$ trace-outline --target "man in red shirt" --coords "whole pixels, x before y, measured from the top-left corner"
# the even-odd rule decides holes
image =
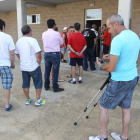
[[[75,74],[76,68],[76,63],[78,64],[80,71],[80,75],[78,80],[80,84],[81,83],[82,83],[83,67],[83,57],[84,57],[83,53],[84,51],[87,47],[86,40],[84,36],[82,36],[84,35],[80,33],[80,25],[79,23],[75,23],[74,26],[75,33],[71,35],[71,36],[68,42],[68,46],[71,52],[70,51],[70,55],[71,61],[70,59],[70,64],[72,67],[72,78],[69,82],[69,83],[76,84]]]
[[[103,26],[105,31],[103,35],[102,36],[103,41],[104,39],[103,48],[103,54],[108,54],[109,52],[111,41],[111,35],[108,31],[105,23]]]
[[[68,29],[70,28],[64,27],[63,30],[63,32],[61,36],[62,36],[63,40],[64,44],[63,42],[62,49],[62,57],[61,62],[68,63],[66,62],[68,61],[64,60],[64,56],[66,52],[67,48],[68,38],[67,37]]]

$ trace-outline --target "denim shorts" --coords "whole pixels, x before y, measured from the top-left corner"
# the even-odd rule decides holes
[[[133,80],[129,81],[115,81],[111,79],[105,91],[101,97],[100,99],[100,103],[98,104],[104,108],[108,109],[113,110],[118,106],[119,106],[124,109],[130,109],[132,100],[133,92],[137,83],[139,79],[138,77],[134,78]]]
[[[32,72],[22,71],[22,73],[23,83],[22,88],[29,88],[30,86],[30,81],[31,77],[32,77],[35,88],[36,89],[41,89],[42,87],[42,74],[40,66],[38,67],[33,71]]]
[[[67,50],[66,46],[65,48],[64,46],[62,49],[62,52],[66,52]]]
[[[11,68],[8,66],[0,66],[0,72],[1,78],[3,89],[11,89],[12,87],[13,75],[11,71]]]

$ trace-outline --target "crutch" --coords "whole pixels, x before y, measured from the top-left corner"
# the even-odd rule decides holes
[[[98,95],[103,88],[104,88],[106,84],[108,84],[111,76],[109,72],[109,76],[108,77],[104,83],[101,87],[100,89],[96,94],[88,105],[84,110],[83,112],[74,124],[75,125],[77,125],[78,122],[87,110],[94,100]],[[96,107],[99,101],[98,99],[98,102],[93,106]],[[93,110],[93,109],[92,108],[92,110]],[[90,111],[90,113],[91,113],[91,112]]]

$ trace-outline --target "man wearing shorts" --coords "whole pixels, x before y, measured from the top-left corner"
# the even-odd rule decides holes
[[[103,27],[105,31],[103,35],[102,36],[103,41],[104,39],[103,46],[103,54],[106,55],[104,54],[109,54],[110,47],[111,41],[111,35],[108,31],[107,26],[106,28],[106,24],[104,24]]]
[[[65,27],[63,28],[63,32],[61,36],[62,36],[63,40],[64,44],[63,42],[62,49],[62,57],[61,62],[68,63],[66,62],[68,61],[64,60],[64,56],[66,52],[67,48],[68,39],[67,35],[68,31],[69,28]]]
[[[138,76],[136,64],[137,61],[140,48],[140,42],[139,38],[136,33],[132,32],[132,31],[127,29],[124,25],[124,21],[120,15],[112,15],[107,21],[107,26],[108,30],[114,37],[111,44],[111,50],[110,55],[106,55],[102,58],[105,60],[110,60],[108,64],[100,64],[100,63],[97,58],[96,62],[99,67],[100,70],[111,72],[111,79],[105,91],[100,99],[100,135],[93,137],[94,136],[89,137],[89,140],[108,140],[107,137],[107,127],[109,119],[108,110],[114,110],[117,106],[121,107],[122,111],[122,115],[123,129],[121,134],[117,134],[113,132],[111,134],[112,138],[116,140],[128,140],[128,133],[130,122],[130,110],[132,99],[133,93],[136,85],[138,81]]]
[[[26,99],[25,104],[28,105],[31,103],[32,99],[29,95],[30,81],[31,76],[33,80],[33,81],[36,91],[36,98],[35,105],[38,106],[45,104],[45,101],[40,98],[41,93],[42,89],[42,74],[40,66],[41,64],[41,52],[42,52],[38,43],[36,39],[31,37],[32,36],[32,32],[31,28],[27,25],[26,25],[22,27],[22,29],[23,37],[18,40],[16,44],[16,49],[15,53],[20,61],[20,68],[22,72],[23,85],[22,86],[24,93],[26,97]]]
[[[4,21],[0,19],[0,73],[2,84],[4,91],[5,98],[6,104],[6,111],[10,111],[12,107],[12,106],[13,105],[9,104],[10,98],[10,90],[12,87],[13,75],[11,71],[11,67],[13,70],[15,67],[14,63],[15,59],[15,57],[14,52],[15,48],[13,40],[11,36],[5,33],[5,23]]]
[[[70,64],[72,67],[72,78],[69,82],[69,83],[76,84],[75,74],[76,68],[76,63],[78,64],[80,71],[78,82],[81,83],[82,83],[83,67],[83,57],[84,57],[83,53],[84,51],[87,47],[86,40],[84,36],[82,36],[84,35],[80,33],[80,25],[79,23],[75,23],[74,26],[75,33],[71,35],[71,36],[68,42],[68,46],[71,52],[70,53]]]

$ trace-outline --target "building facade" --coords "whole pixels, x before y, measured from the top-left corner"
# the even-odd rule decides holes
[[[101,24],[104,24],[109,16],[113,14],[118,14],[118,0],[94,0],[94,5],[91,5],[91,1],[83,1],[70,3],[60,4],[55,6],[57,7],[48,7],[40,6],[32,8],[28,8],[27,11],[27,15],[40,14],[40,23],[38,24],[28,24],[31,26],[33,33],[33,37],[34,37],[38,40],[41,47],[42,47],[42,34],[46,29],[47,31],[47,25],[46,21],[51,18],[55,20],[60,33],[62,32],[63,27],[67,26],[68,27],[72,25],[74,25],[74,23],[79,22],[81,25],[81,29],[82,31],[85,27],[86,19],[86,10],[93,10],[97,9],[101,10],[102,14],[101,19],[97,19],[100,20],[101,20]],[[17,11],[15,10],[16,11],[11,11],[7,13],[0,13],[0,18],[4,20],[6,23],[6,32],[12,36],[15,42],[16,42],[18,38],[17,19]],[[131,29],[138,34],[139,38],[140,36],[140,0],[135,0],[133,1],[132,20]]]

